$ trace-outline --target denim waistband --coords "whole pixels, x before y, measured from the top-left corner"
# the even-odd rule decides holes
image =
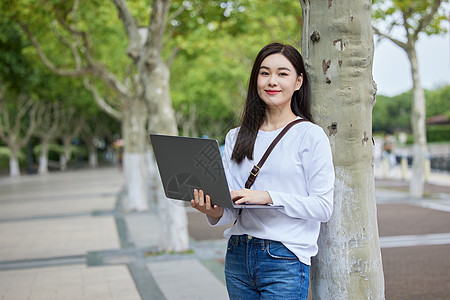
[[[271,243],[280,243],[280,242],[267,239],[262,239],[249,235],[246,234],[242,235],[232,235],[230,238],[230,240],[239,241],[247,243],[260,243],[264,244]]]

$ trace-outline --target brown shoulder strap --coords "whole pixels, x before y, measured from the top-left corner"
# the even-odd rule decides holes
[[[284,128],[277,136],[272,142],[257,165],[254,165],[253,169],[250,172],[250,174],[247,181],[245,185],[245,188],[249,189],[253,184],[261,168],[267,159],[269,155],[276,145],[292,126],[296,124],[308,120],[302,119],[296,119],[285,126]]]

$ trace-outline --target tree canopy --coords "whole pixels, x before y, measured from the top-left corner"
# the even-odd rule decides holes
[[[374,19],[374,24],[377,29],[384,28],[376,33],[381,34],[385,37],[393,32],[396,28],[402,28],[405,34],[411,36],[412,39],[417,40],[420,32],[428,35],[441,34],[445,34],[449,29],[444,25],[448,19],[448,9],[440,4],[446,1],[438,0],[373,0],[372,18]]]
[[[180,134],[207,135],[223,140],[227,130],[238,124],[251,66],[256,53],[264,44],[276,40],[290,43],[300,48],[302,20],[300,2],[285,0],[264,1],[260,0],[212,1],[194,0],[190,1],[174,0],[172,6],[162,54],[169,63],[171,72],[171,95],[174,107],[177,112]],[[0,36],[0,77],[3,85],[7,82],[10,89],[26,90],[36,101],[49,102],[61,102],[68,106],[74,106],[80,114],[87,115],[87,119],[94,119],[100,112],[90,92],[85,89],[80,78],[57,76],[43,66],[30,42],[15,21],[31,23],[41,42],[42,50],[50,54],[56,63],[68,68],[74,67],[69,49],[57,44],[54,38],[55,33],[69,39],[53,16],[56,8],[56,16],[70,20],[70,15],[57,15],[69,11],[73,1],[42,1],[19,0],[1,2],[0,11],[2,18]],[[78,10],[76,29],[89,31],[91,43],[96,45],[91,54],[99,60],[119,78],[126,78],[133,67],[125,53],[127,46],[124,29],[117,21],[117,12],[111,2],[96,0],[82,3],[83,8]],[[412,32],[422,29],[425,34],[443,33],[447,31],[442,25],[446,17],[445,10],[441,8],[431,21],[423,29],[420,20],[430,13],[436,1],[409,0],[405,1],[374,1],[373,14],[376,23],[386,24],[388,31],[397,26],[402,26]],[[374,108],[374,130],[394,131],[398,129],[411,130],[408,119],[411,108],[411,92],[390,98],[377,95],[377,104]],[[448,102],[449,88],[426,92],[427,102],[427,117],[445,112],[449,114]],[[148,1],[127,1],[130,10],[140,26],[147,25],[150,7]],[[105,84],[95,81],[96,87],[107,97],[114,99],[112,92]],[[407,25],[401,21],[401,13],[409,16]]]

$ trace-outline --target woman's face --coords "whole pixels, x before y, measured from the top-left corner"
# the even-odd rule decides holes
[[[261,64],[259,71],[257,83],[257,90],[260,97],[265,103],[269,109],[277,108],[280,109],[290,108],[290,104],[293,93],[301,87],[303,79],[303,75],[298,76],[294,67],[288,59],[281,54],[272,54],[264,59]]]

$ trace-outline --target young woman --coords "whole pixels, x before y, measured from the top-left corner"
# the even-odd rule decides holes
[[[233,129],[227,134],[223,159],[232,199],[237,204],[247,203],[254,204],[274,204],[284,206],[279,209],[230,209],[211,205],[211,199],[201,191],[195,190],[191,206],[207,215],[209,223],[213,226],[222,225],[238,220],[231,228],[225,231],[224,236],[229,239],[225,265],[226,284],[230,299],[307,299],[309,284],[309,269],[311,257],[317,254],[318,249],[317,242],[321,222],[326,222],[331,216],[333,205],[334,171],[329,141],[323,130],[311,121],[308,81],[300,53],[293,46],[276,43],[270,43],[258,53],[252,69],[244,112],[240,127]],[[284,135],[272,151],[251,188],[244,189],[249,173],[281,130],[290,122],[300,118],[309,120],[295,125]]]

